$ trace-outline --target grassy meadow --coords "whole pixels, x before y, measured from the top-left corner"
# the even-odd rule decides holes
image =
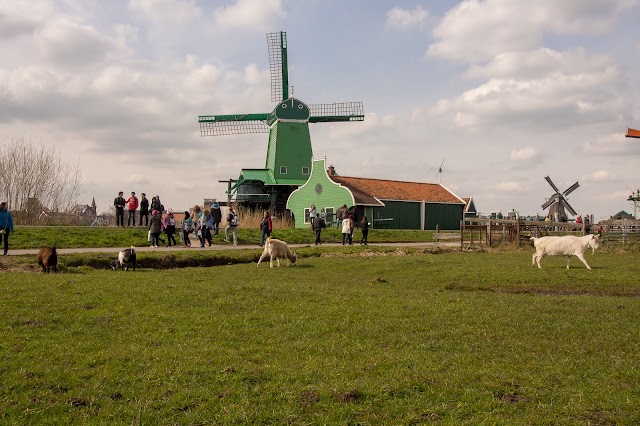
[[[257,249],[232,252],[219,266],[158,269],[144,267],[134,273],[75,266],[80,255],[62,256],[65,272],[54,274],[0,272],[0,424],[77,424],[170,425],[287,424],[420,425],[424,424],[623,425],[640,424],[640,279],[637,251],[611,250],[586,255],[594,271],[589,271],[575,258],[569,271],[563,258],[545,258],[542,271],[531,267],[532,250],[461,252],[350,247],[329,249],[301,248],[298,267],[255,268]],[[151,265],[162,253],[139,253],[141,265]],[[210,251],[196,256],[220,256]],[[2,262],[22,262],[17,256]]]
[[[16,231],[10,234],[10,249],[32,249],[44,246],[55,246],[59,248],[123,247],[149,245],[147,238],[147,228],[143,227],[120,228],[116,227],[97,227],[75,226],[63,227],[29,226],[27,227],[16,227]],[[427,242],[434,241],[433,232],[413,230],[370,230],[369,241],[381,243],[396,242]],[[312,244],[315,240],[315,235],[311,229],[300,229],[275,226],[271,236],[287,241],[292,244]],[[258,225],[249,227],[249,224],[241,224],[238,230],[238,244],[243,245],[257,245],[260,241],[260,231]],[[336,228],[327,228],[322,233],[322,241],[326,243],[337,243],[342,241],[341,231]],[[221,227],[219,235],[213,239],[214,244],[229,244],[224,242],[224,227]],[[361,237],[361,232],[357,229],[354,234],[354,243],[358,243]],[[191,233],[192,244],[197,243]],[[179,235],[175,236],[179,243]],[[160,238],[165,238],[163,233]]]

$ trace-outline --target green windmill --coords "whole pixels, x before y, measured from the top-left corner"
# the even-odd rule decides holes
[[[271,101],[279,104],[269,113],[264,113],[199,116],[201,136],[214,136],[256,133],[269,133],[265,169],[242,169],[238,180],[220,181],[228,183],[227,201],[250,207],[274,208],[280,212],[285,210],[286,201],[291,192],[306,182],[309,177],[313,154],[308,123],[359,121],[364,121],[362,102],[354,102],[323,104],[307,104],[289,95],[289,89],[286,32],[267,33],[267,40],[271,78]]]

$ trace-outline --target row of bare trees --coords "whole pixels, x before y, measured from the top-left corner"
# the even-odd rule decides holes
[[[69,164],[63,161],[55,148],[42,145],[34,145],[21,139],[16,139],[4,146],[0,147],[0,200],[8,202],[9,208],[16,219],[23,224],[33,224],[44,211],[55,213],[67,213],[77,204],[81,188],[81,172],[78,164]]]

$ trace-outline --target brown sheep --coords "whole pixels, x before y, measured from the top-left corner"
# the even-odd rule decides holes
[[[37,257],[38,264],[42,266],[42,272],[48,273],[53,268],[53,272],[57,272],[58,259],[57,256],[56,247],[42,247],[39,251]]]

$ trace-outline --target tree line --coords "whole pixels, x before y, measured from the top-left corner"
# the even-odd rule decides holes
[[[43,211],[54,213],[69,213],[77,203],[81,189],[81,171],[78,164],[71,164],[63,161],[58,151],[53,147],[49,147],[42,144],[34,145],[22,139],[12,139],[10,143],[0,148],[0,201],[7,201],[10,210],[19,223],[26,224],[31,224],[36,222]]]

